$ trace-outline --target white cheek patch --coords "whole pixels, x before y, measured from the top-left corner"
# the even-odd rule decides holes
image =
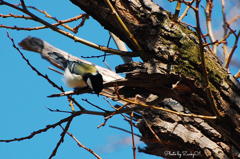
[[[87,81],[88,86],[92,87],[90,88],[93,89],[93,88],[90,78],[88,78]]]

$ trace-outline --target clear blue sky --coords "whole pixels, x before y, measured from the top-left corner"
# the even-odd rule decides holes
[[[34,72],[29,67],[16,50],[12,47],[12,43],[7,37],[6,31],[9,31],[10,36],[14,39],[16,44],[29,35],[40,38],[59,48],[76,56],[83,56],[100,55],[102,52],[77,43],[70,39],[48,29],[36,31],[25,31],[7,30],[0,27],[0,51],[2,59],[0,65],[0,72],[1,76],[0,81],[0,139],[10,139],[22,137],[29,135],[34,131],[44,128],[47,124],[52,124],[68,116],[70,114],[52,112],[48,111],[45,106],[47,106],[52,109],[57,109],[70,111],[66,97],[56,98],[47,98],[47,96],[60,91],[51,86],[46,80],[40,77]],[[131,135],[108,127],[112,125],[130,130],[130,125],[124,121],[122,116],[118,115],[109,120],[106,126],[99,129],[96,128],[104,121],[103,117],[92,116],[88,115],[83,115],[74,119],[70,126],[69,132],[73,134],[82,144],[91,149],[104,159],[117,158],[132,158],[132,152]],[[56,127],[38,135],[30,140],[25,140],[20,142],[0,143],[0,159],[25,159],[32,158],[37,159],[48,158],[52,152],[60,138],[60,135],[62,131],[60,127]],[[39,1],[35,1],[25,0],[27,6],[31,5],[47,12],[54,17],[56,17],[60,20],[64,20],[75,16],[83,12],[69,1],[51,1],[47,0]],[[109,36],[108,31],[104,30],[91,16],[83,27],[79,29],[77,36],[95,43],[106,46]],[[59,148],[55,158],[59,159],[72,158],[96,158],[84,149],[78,147],[75,141],[66,134],[64,142]],[[46,68],[51,65],[46,61],[41,59],[39,54],[22,50],[22,52],[31,63],[35,67],[42,73],[47,75],[59,85],[64,87],[65,90],[71,90],[65,86],[62,80],[62,76]],[[108,103],[101,97],[86,94],[86,95],[73,96],[81,105],[90,110],[97,110],[82,100],[86,98],[91,102],[105,109],[111,109]],[[21,19],[9,18],[4,19],[0,17],[0,24],[11,26],[28,27],[43,26],[33,21]],[[213,14],[216,18],[214,21],[214,29],[217,34],[221,33],[221,10],[217,9]],[[113,69],[119,64],[123,63],[121,59],[117,56],[110,56],[106,58],[108,63]],[[6,6],[0,6],[0,14],[6,14],[13,13],[19,15],[23,14]],[[161,0],[155,1],[168,10],[173,11],[175,7],[175,3],[170,4]],[[137,159],[154,159],[159,157],[147,155],[143,153],[137,153]],[[101,57],[97,59],[87,59],[98,65],[105,67]],[[183,20],[193,24],[194,16],[192,12]],[[144,147],[144,143],[137,141],[137,146]],[[234,75],[239,68],[231,68]],[[68,25],[73,27],[79,24],[75,22]],[[112,40],[109,47],[116,48]],[[20,3],[16,0],[12,0],[11,3]],[[33,12],[44,18],[44,15]],[[136,128],[134,132],[140,134]],[[235,55],[240,51],[237,48]],[[52,19],[47,21],[55,23]],[[235,60],[240,57],[234,56]],[[201,19],[205,16],[202,14]],[[215,7],[219,7],[218,3]],[[230,3],[229,6],[234,5]],[[134,59],[135,61],[140,59]]]

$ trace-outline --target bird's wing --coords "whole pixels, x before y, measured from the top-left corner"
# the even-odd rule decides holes
[[[86,73],[97,73],[97,69],[92,65],[87,64],[85,63],[74,61],[69,61],[69,63],[68,67],[71,73],[77,74],[78,75],[82,75]]]
[[[55,59],[56,59],[59,64],[61,64],[65,69],[67,66],[69,61],[66,59],[60,54],[56,52],[49,52],[48,55],[49,55]]]

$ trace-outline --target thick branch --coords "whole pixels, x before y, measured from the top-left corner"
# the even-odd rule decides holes
[[[149,100],[159,106],[163,106],[173,110],[188,112],[204,115],[213,115],[204,85],[204,79],[201,66],[200,49],[200,43],[196,33],[181,23],[172,22],[172,14],[166,11],[149,0],[142,1],[134,0],[125,1],[123,0],[116,0],[114,6],[122,20],[144,50],[152,59],[144,63],[132,63],[117,67],[117,72],[128,72],[126,77],[128,82],[124,81],[123,87],[118,91],[123,95],[134,98],[136,94],[144,94],[147,101]],[[145,115],[148,123],[164,144],[168,144],[170,151],[202,151],[198,158],[205,158],[209,157],[218,158],[230,158],[231,154],[231,146],[234,155],[237,156],[240,151],[240,125],[239,121],[240,105],[240,91],[239,82],[225,69],[220,61],[205,48],[202,51],[205,57],[206,67],[209,79],[209,87],[211,88],[214,101],[219,109],[227,115],[224,118],[216,122],[205,120],[200,120],[184,117],[184,118],[159,111],[150,109],[145,109],[143,115]],[[114,20],[108,7],[102,0],[97,1],[91,0],[70,0],[75,4],[89,14],[107,29],[112,32],[128,45],[134,51],[134,47],[118,25]],[[140,116],[138,123],[139,129],[143,136],[142,140],[148,145],[144,152],[162,156],[169,157],[164,155],[165,148],[160,145],[145,123]],[[174,102],[160,102],[166,97],[174,99]],[[152,99],[153,94],[157,95]]]

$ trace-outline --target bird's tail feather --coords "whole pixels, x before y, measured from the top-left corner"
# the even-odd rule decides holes
[[[56,52],[49,52],[48,55],[49,55],[58,61],[59,65],[60,64],[65,68],[66,68],[68,64],[68,60],[66,59],[60,54]]]

